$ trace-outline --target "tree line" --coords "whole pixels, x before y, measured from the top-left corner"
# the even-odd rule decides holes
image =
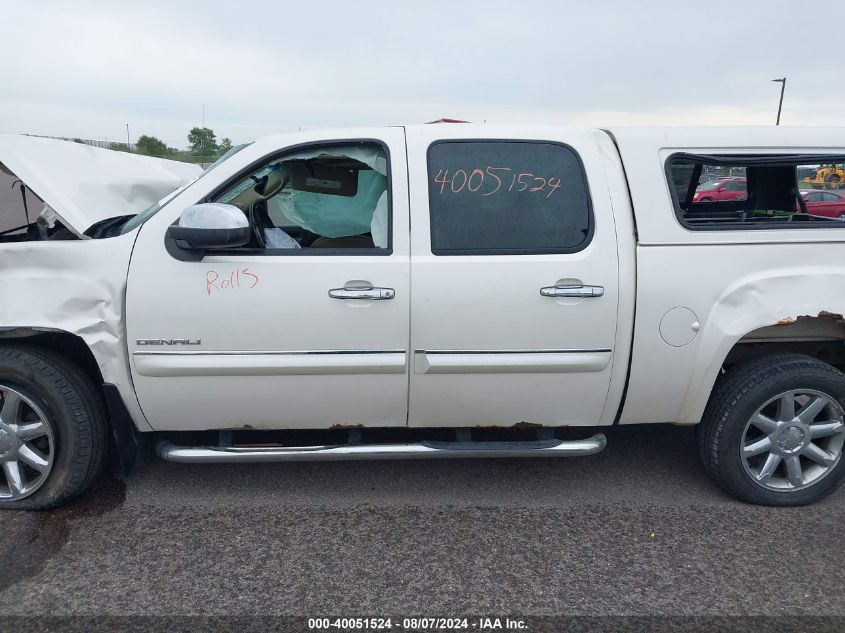
[[[131,152],[150,156],[201,162],[205,162],[211,159],[215,159],[231,149],[232,143],[230,139],[225,137],[218,140],[213,130],[206,127],[193,127],[187,135],[188,147],[187,151],[167,146],[165,142],[153,136],[142,134],[131,148],[124,143],[110,143],[109,146],[111,150]]]

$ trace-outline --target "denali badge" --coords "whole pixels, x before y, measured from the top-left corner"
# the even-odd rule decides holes
[[[138,346],[147,345],[151,346],[154,345],[166,345],[170,346],[175,345],[201,345],[201,339],[173,338],[168,339],[137,339],[136,342]]]

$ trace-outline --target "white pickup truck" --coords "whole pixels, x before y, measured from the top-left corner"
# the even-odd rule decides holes
[[[151,435],[160,458],[183,462],[216,462],[590,455],[605,447],[604,426],[649,423],[698,424],[701,459],[717,482],[741,500],[772,505],[808,504],[831,492],[845,477],[845,375],[845,222],[801,191],[798,176],[822,164],[845,161],[845,128],[714,128],[605,129],[442,124],[289,134],[236,147],[208,169],[47,139],[0,135],[0,163],[6,178],[0,239],[0,508],[53,508],[84,491],[109,455],[125,470],[133,469]]]

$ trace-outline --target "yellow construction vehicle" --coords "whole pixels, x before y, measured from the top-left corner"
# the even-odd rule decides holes
[[[813,188],[818,189],[824,188],[833,189],[838,189],[845,180],[845,164],[829,164],[821,165],[811,174],[803,179],[803,182],[811,184]]]

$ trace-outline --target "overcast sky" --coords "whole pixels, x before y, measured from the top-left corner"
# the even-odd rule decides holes
[[[627,124],[773,124],[780,86],[769,80],[788,75],[783,124],[841,124],[845,110],[845,29],[824,4],[780,1],[653,1],[637,3],[628,0],[471,2],[284,1],[190,2],[177,0],[133,2],[85,0],[0,2],[0,132],[18,132],[125,141],[128,122],[133,141],[142,133],[158,136],[172,146],[185,147],[187,130],[200,123],[205,102],[207,126],[237,143],[270,133],[308,128],[421,122],[444,116],[491,122],[538,122],[596,125]]]

